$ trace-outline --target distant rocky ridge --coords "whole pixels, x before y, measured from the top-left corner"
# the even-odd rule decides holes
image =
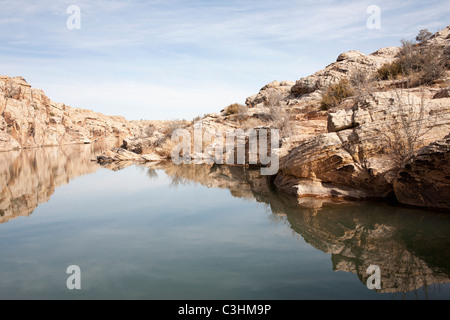
[[[89,143],[100,140],[107,140],[112,141],[138,135],[143,131],[142,123],[129,121],[120,116],[109,116],[83,109],[69,107],[62,103],[56,103],[50,100],[42,90],[32,88],[22,77],[16,77],[0,76],[0,151],[5,151],[24,148],[82,143]]]

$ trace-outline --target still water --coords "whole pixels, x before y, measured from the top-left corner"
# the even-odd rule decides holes
[[[90,160],[107,146],[77,145],[64,147],[46,148],[0,153],[0,299],[361,299],[450,299],[450,215],[373,203],[345,203],[308,199],[300,201],[278,194],[258,172],[237,167],[177,166],[168,163],[135,165],[127,163],[103,167]],[[66,268],[75,264],[81,269],[81,290],[68,290]],[[381,290],[369,290],[366,285],[369,265],[380,267]]]

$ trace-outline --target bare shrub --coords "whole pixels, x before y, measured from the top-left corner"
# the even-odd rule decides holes
[[[446,68],[445,67],[446,64],[442,50],[438,47],[434,45],[428,46],[422,49],[421,79],[423,84],[432,84],[436,80],[440,79],[444,76]]]
[[[394,61],[391,63],[387,63],[382,66],[377,72],[378,79],[381,80],[397,79],[399,76],[403,75],[403,71],[401,63],[398,61]]]
[[[401,39],[401,47],[400,51],[398,55],[398,61],[402,67],[402,71],[405,75],[412,71],[416,71],[420,69],[420,63],[421,61],[419,53],[418,46],[409,40]]]
[[[145,128],[145,132],[144,132],[147,137],[149,137],[153,136],[154,132],[156,131],[156,127],[152,124],[150,124]]]
[[[264,105],[267,107],[271,108],[274,107],[279,106],[283,98],[283,94],[280,91],[276,90],[271,90],[271,91],[264,101]]]
[[[340,104],[344,100],[349,97],[354,95],[355,93],[349,83],[348,79],[343,78],[337,83],[332,85],[327,89],[322,98],[321,105],[321,110],[327,110]]]
[[[194,123],[199,121],[203,118],[199,115],[197,116],[194,118],[193,118],[192,122]]]
[[[163,137],[156,139],[153,144],[154,147],[159,148],[163,146],[166,141],[166,137]]]
[[[443,57],[444,61],[444,64],[447,69],[450,69],[450,45],[448,46],[444,49]]]
[[[5,87],[5,98],[14,99],[18,99],[20,94],[20,86],[16,86],[11,83],[7,83]]]
[[[165,139],[161,146],[154,151],[163,158],[170,159],[171,157],[171,152],[175,146],[176,144],[175,142],[170,139]]]
[[[425,134],[430,131],[437,119],[436,115],[428,112],[428,106],[423,93],[418,102],[416,96],[410,93],[406,93],[401,89],[393,91],[392,103],[390,107],[390,118],[386,122],[384,127],[376,130],[381,137],[384,144],[387,148],[386,152],[396,164],[397,168],[401,168],[405,163],[419,148],[423,146],[424,138]]]
[[[400,77],[407,77],[408,83],[407,87],[418,86],[423,84],[428,85],[443,77],[446,67],[445,55],[440,47],[434,44],[426,45],[421,45],[429,39],[429,36],[423,29],[415,39],[422,39],[419,44],[415,44],[411,41],[405,40],[401,40],[401,49],[396,60],[391,63],[383,65],[378,71],[378,78],[381,80],[396,79]]]
[[[272,121],[274,119],[270,118],[270,121],[261,120],[260,118],[254,117],[250,117],[244,121],[241,125],[241,128],[244,130],[252,129],[263,126],[267,126],[267,123]]]
[[[361,100],[372,94],[374,90],[373,78],[366,73],[366,72],[362,70],[357,70],[350,78],[350,83],[354,90],[357,97],[357,100]]]
[[[293,124],[290,119],[290,115],[287,109],[286,109],[281,105],[282,97],[281,93],[277,91],[273,91],[268,97],[266,105],[270,108],[268,114],[271,120],[270,126],[274,128],[279,130],[280,138],[286,137],[292,134],[293,130]]]
[[[163,133],[167,139],[171,137],[173,132],[178,129],[182,129],[186,127],[187,126],[187,122],[184,120],[172,120],[174,121],[169,121],[165,126],[163,130]]]
[[[352,74],[350,78],[350,84],[354,87],[356,87],[362,84],[368,83],[369,81],[369,77],[365,71],[361,70],[358,70]]]
[[[245,114],[247,111],[247,107],[241,104],[235,103],[226,107],[223,112],[226,116],[230,115],[239,114]]]

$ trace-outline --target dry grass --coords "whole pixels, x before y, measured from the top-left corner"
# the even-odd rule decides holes
[[[150,137],[153,136],[153,135],[156,130],[156,129],[155,125],[151,124],[149,124],[145,129],[145,130],[144,134],[145,132],[146,137]]]
[[[258,118],[252,117],[250,117],[244,121],[241,125],[241,127],[243,130],[247,130],[259,127],[267,126],[267,122],[262,120]]]
[[[223,112],[225,116],[232,115],[244,114],[246,113],[248,108],[241,104],[235,103],[226,107]]]
[[[413,87],[423,85],[430,85],[444,76],[448,62],[448,57],[444,51],[439,47],[435,45],[425,45],[424,43],[428,40],[430,36],[427,30],[422,30],[416,38],[420,43],[415,45],[412,41],[401,40],[402,45],[397,59],[391,63],[383,65],[377,72],[379,80],[384,80],[406,78],[407,82],[407,87]]]
[[[163,134],[167,137],[165,138],[170,138],[175,130],[180,129],[187,128],[185,127],[189,124],[184,120],[173,120],[175,121],[171,121],[166,124],[163,130]]]
[[[281,92],[273,89],[272,90],[268,96],[267,95],[265,102],[264,100],[264,105],[269,108],[272,108],[276,107],[280,105],[283,98],[283,96]]]
[[[349,97],[354,95],[355,93],[348,80],[344,78],[339,81],[339,82],[335,84],[330,86],[325,93],[322,98],[321,105],[321,110],[327,110],[340,104],[344,100]]]
[[[377,75],[379,80],[382,80],[397,79],[398,77],[403,75],[402,64],[398,61],[393,61],[395,62],[384,64],[379,70],[378,68]]]

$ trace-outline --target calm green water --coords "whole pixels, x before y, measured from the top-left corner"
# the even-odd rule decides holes
[[[89,160],[106,148],[98,146],[72,146],[0,153],[0,299],[427,299],[450,299],[450,215],[394,207],[373,203],[331,203],[327,201],[306,200],[299,205],[296,200],[277,194],[256,172],[234,167],[175,166],[170,164],[142,166],[101,167]],[[69,290],[66,285],[68,265],[78,265],[81,270],[81,290]],[[379,265],[381,276],[381,290],[369,290],[366,285],[369,265]]]

